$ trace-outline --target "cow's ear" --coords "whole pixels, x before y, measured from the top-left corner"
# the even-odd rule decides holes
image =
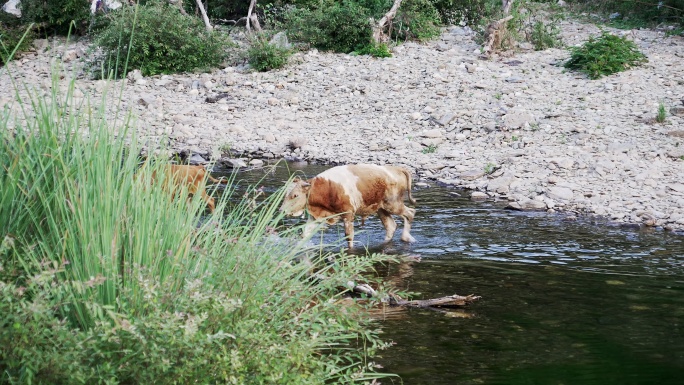
[[[309,182],[305,181],[301,181],[300,186],[303,187],[307,188],[311,186],[311,184]]]

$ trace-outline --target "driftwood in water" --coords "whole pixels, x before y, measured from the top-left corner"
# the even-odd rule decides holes
[[[393,294],[389,294],[384,300],[392,306],[419,307],[425,308],[430,307],[460,307],[465,306],[481,298],[480,296],[470,295],[466,296],[454,295],[432,299],[424,300],[405,300]],[[350,281],[348,286],[353,286],[352,291],[359,293],[365,294],[370,296],[377,297],[379,293],[366,284],[356,285]]]

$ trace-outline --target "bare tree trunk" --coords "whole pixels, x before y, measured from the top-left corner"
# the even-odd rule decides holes
[[[251,32],[251,25],[253,25],[256,31],[261,31],[261,29],[256,13],[254,13],[254,10],[256,6],[256,0],[251,0],[250,5],[248,10],[248,14],[246,20],[246,28],[248,32]]]
[[[197,5],[200,11],[206,27],[207,31],[209,32],[213,30],[213,28],[211,25],[206,12],[203,4],[201,0],[196,0]]]
[[[504,14],[504,16],[506,16],[510,14],[510,10],[513,4],[514,0],[502,0],[502,6]]]
[[[384,31],[387,26],[392,20],[395,16],[403,0],[394,0],[393,5],[389,11],[381,18],[373,29],[373,35],[372,37],[374,42],[379,43],[385,42],[389,40],[389,37]]]

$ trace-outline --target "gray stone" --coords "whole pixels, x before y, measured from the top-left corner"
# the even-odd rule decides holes
[[[484,176],[485,172],[482,170],[471,170],[458,174],[458,178],[465,180],[475,180],[480,178]]]
[[[225,158],[221,160],[221,163],[225,166],[235,168],[242,168],[247,167],[247,163],[242,159],[237,158],[233,158],[225,159]]]
[[[521,128],[525,126],[535,122],[534,116],[530,113],[526,111],[518,110],[520,111],[512,111],[508,113],[503,117],[504,125],[509,128]]]
[[[151,94],[141,94],[137,99],[137,103],[143,106],[147,106],[152,105],[157,101],[157,97]]]
[[[549,188],[547,193],[550,198],[558,200],[563,200],[568,201],[572,199],[574,195],[572,189],[565,187],[558,186],[554,186]]]
[[[269,44],[276,46],[278,48],[287,50],[292,49],[292,46],[289,41],[287,35],[284,31],[282,31],[277,33],[270,39]]]
[[[667,154],[669,157],[677,159],[681,159],[684,160],[684,148],[680,147],[668,151]]]
[[[477,200],[475,201],[485,200],[489,197],[488,196],[486,193],[478,191],[475,191],[471,193],[471,200]]]
[[[49,43],[47,39],[36,39],[33,41],[33,45],[36,50],[36,51],[41,52],[45,50],[49,47]]]
[[[666,186],[667,189],[672,191],[680,193],[684,193],[684,184],[680,183],[671,183]]]
[[[140,70],[137,69],[129,72],[128,72],[127,76],[129,80],[135,81],[143,79],[143,76]]]
[[[422,133],[421,132],[421,137],[428,138],[441,138],[442,136],[442,134],[440,130],[438,129],[432,129],[434,130],[429,130]]]
[[[193,154],[188,159],[188,163],[192,165],[196,165],[203,164],[207,163],[207,161],[202,155],[195,153]]]
[[[511,209],[523,211],[543,211],[547,209],[547,205],[543,202],[538,200],[526,198],[515,202],[511,202],[506,208]]]
[[[267,133],[263,135],[262,139],[268,143],[274,143],[276,140],[275,135],[271,133]]]
[[[501,176],[501,177],[490,180],[487,185],[487,190],[501,194],[506,194],[509,192],[511,183],[513,183],[516,179],[515,177],[507,176]]]
[[[670,109],[670,113],[675,116],[684,117],[684,107],[682,106],[675,106]]]
[[[249,163],[250,166],[256,167],[260,167],[264,165],[264,161],[260,159],[252,159]]]

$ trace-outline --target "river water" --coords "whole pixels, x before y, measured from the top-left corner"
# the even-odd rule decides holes
[[[505,210],[503,203],[470,201],[467,192],[436,186],[414,190],[417,212],[412,232],[418,243],[407,245],[399,240],[400,227],[393,242],[383,246],[384,231],[377,217],[370,217],[363,228],[357,227],[356,241],[373,251],[422,257],[421,262],[390,267],[379,271],[400,288],[419,293],[418,300],[454,294],[476,294],[483,298],[464,309],[444,312],[421,309],[393,311],[380,317],[385,339],[396,343],[376,359],[386,372],[399,374],[401,378],[381,382],[411,385],[426,384],[595,384],[599,385],[656,384],[684,384],[684,236],[661,231],[624,228],[589,220],[566,220],[565,216],[542,213],[525,213]],[[295,169],[311,177],[328,167],[290,165],[289,171],[282,166],[272,174],[256,171],[240,175],[247,183],[262,183],[269,192],[280,186]],[[342,226],[333,226],[324,233],[324,242],[333,242],[343,235]]]

